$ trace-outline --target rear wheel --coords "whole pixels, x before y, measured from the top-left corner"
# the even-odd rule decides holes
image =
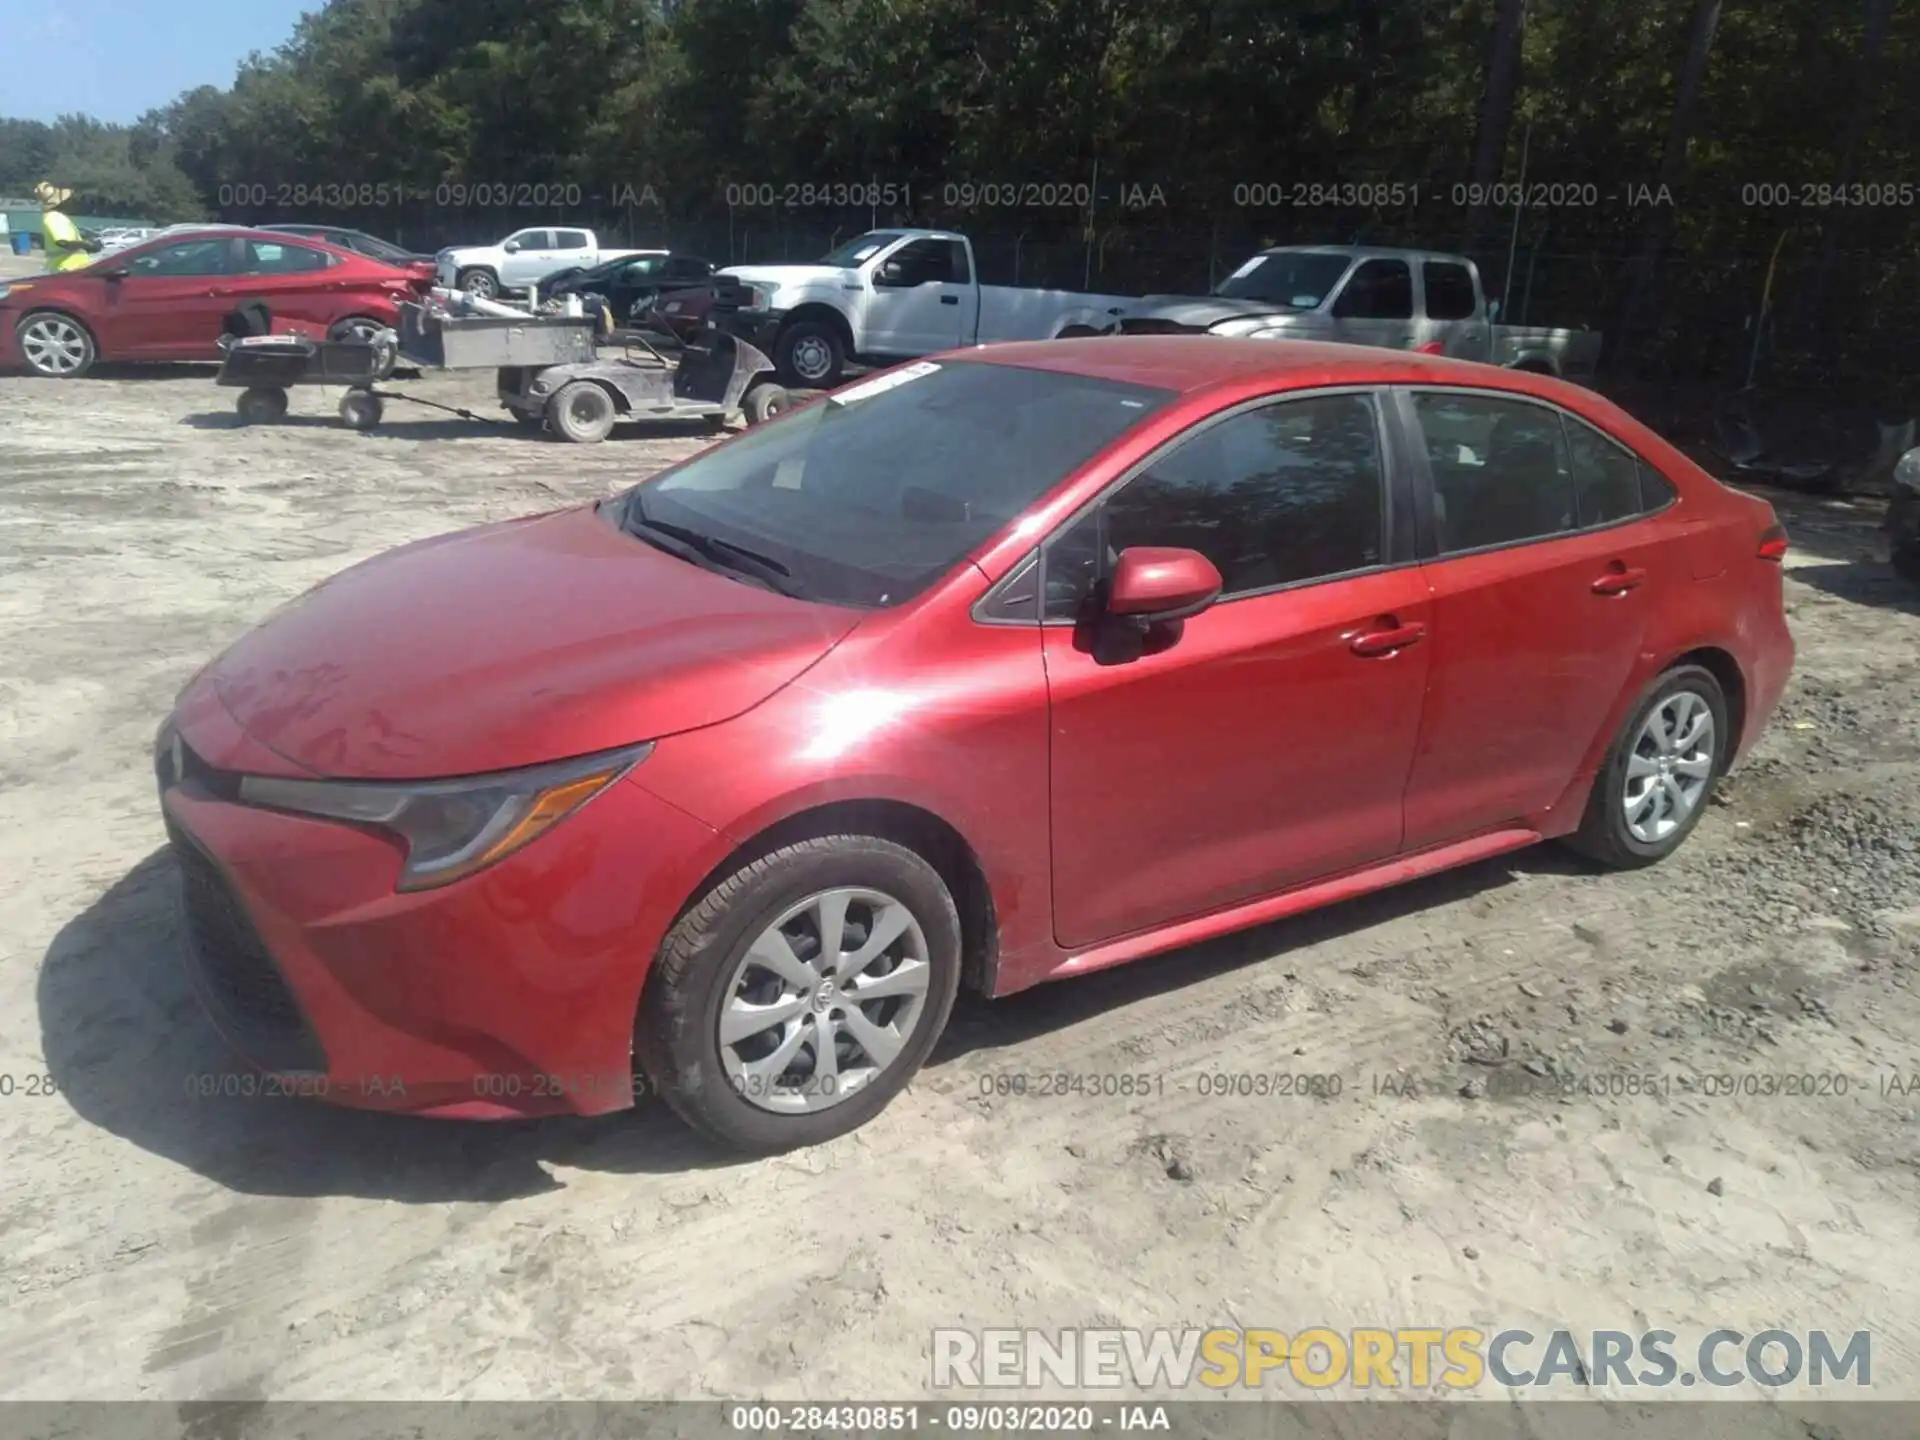
[[[77,378],[86,374],[97,360],[97,347],[89,331],[79,321],[59,312],[41,311],[28,314],[17,327],[16,338],[25,364],[34,374],[49,378]]]
[[[338,321],[329,331],[329,339],[335,341],[348,341],[385,346],[371,375],[375,381],[388,379],[397,365],[397,337],[392,328],[371,317],[357,316]]]
[[[792,844],[752,862],[714,886],[679,922],[663,944],[640,1011],[636,1053],[654,1085],[675,1111],[701,1131],[735,1147],[769,1153],[818,1143],[858,1128],[887,1105],[926,1060],[948,1018],[960,976],[961,931],[954,901],[938,873],[915,851],[871,836],[837,835]]]
[[[272,423],[284,418],[289,409],[289,398],[285,390],[274,387],[254,387],[243,391],[236,403],[236,410],[242,423],[248,425]]]
[[[1702,816],[1733,744],[1724,692],[1715,676],[1703,667],[1688,665],[1667,671],[1623,725],[1595,782],[1580,828],[1567,843],[1590,857],[1615,868],[1635,868],[1658,862],[1678,848]]]
[[[548,402],[546,418],[556,433],[572,443],[599,443],[610,433],[617,418],[617,410],[612,397],[604,388],[592,381],[576,380],[563,386]]]

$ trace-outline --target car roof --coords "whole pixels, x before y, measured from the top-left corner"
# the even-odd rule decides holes
[[[1459,253],[1397,247],[1328,244],[1322,245],[1303,244],[1271,247],[1260,252],[1261,257],[1290,253],[1303,253],[1336,255],[1356,260],[1377,259],[1394,259],[1423,262],[1432,261],[1462,263],[1467,259]]]
[[[1504,389],[1556,398],[1572,387],[1547,377],[1484,364],[1369,346],[1300,340],[1240,339],[1208,335],[1110,336],[997,344],[963,352],[967,359],[1025,367],[1186,393],[1247,382],[1269,381],[1277,389],[1346,384],[1434,383]]]

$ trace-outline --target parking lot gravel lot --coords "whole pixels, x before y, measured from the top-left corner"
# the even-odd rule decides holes
[[[1787,585],[1800,669],[1771,733],[1676,859],[1654,871],[1600,876],[1554,848],[1534,850],[1206,946],[993,1004],[963,1002],[933,1064],[875,1124],[817,1150],[745,1164],[707,1151],[657,1105],[599,1120],[464,1127],[241,1094],[241,1071],[188,997],[148,749],[177,688],[212,654],[289,597],[377,550],[442,531],[598,497],[708,443],[699,431],[573,447],[398,406],[371,436],[341,429],[328,392],[298,391],[288,424],[241,430],[208,368],[177,367],[60,384],[0,376],[0,1383],[10,1398],[895,1397],[924,1392],[935,1326],[1440,1326],[1873,1331],[1874,1398],[1920,1399],[1920,1003],[1920,599],[1867,557],[1875,505],[1777,497],[1797,544]],[[408,389],[489,410],[486,383],[439,376]],[[1321,1076],[1312,1098],[1279,1092],[1291,1076]]]

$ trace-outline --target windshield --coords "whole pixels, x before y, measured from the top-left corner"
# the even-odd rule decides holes
[[[1321,252],[1281,251],[1256,255],[1216,288],[1217,296],[1257,300],[1301,310],[1316,309],[1352,263],[1346,254]]]
[[[863,381],[697,457],[631,491],[622,516],[626,529],[644,539],[706,540],[705,557],[765,582],[771,568],[782,590],[805,599],[863,607],[898,605],[918,594],[1112,441],[1171,401],[1172,391],[993,363],[921,362]]]
[[[874,231],[866,233],[847,242],[831,251],[818,262],[823,265],[850,268],[857,267],[900,237],[897,232]]]

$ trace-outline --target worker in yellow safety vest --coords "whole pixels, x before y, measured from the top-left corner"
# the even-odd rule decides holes
[[[50,182],[42,181],[34,189],[34,198],[43,206],[42,226],[48,269],[55,272],[71,271],[86,266],[102,248],[100,241],[87,239],[73,221],[58,208],[72,196],[72,191],[57,187]]]

